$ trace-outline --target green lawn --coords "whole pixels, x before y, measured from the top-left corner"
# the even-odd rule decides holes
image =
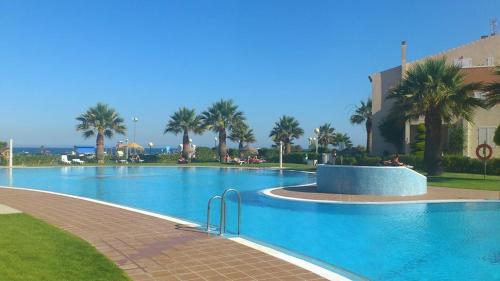
[[[428,177],[428,185],[433,186],[456,188],[476,189],[483,190],[487,190],[500,191],[500,176],[487,175],[485,180],[483,179],[483,175],[476,174],[460,173],[444,173],[440,176],[434,177]]]
[[[125,273],[88,243],[71,234],[25,214],[0,215],[0,280],[77,280],[130,280]]]

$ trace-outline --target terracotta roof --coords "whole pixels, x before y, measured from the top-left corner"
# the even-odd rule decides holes
[[[484,83],[500,82],[500,75],[496,75],[495,72],[495,68],[493,67],[474,67],[470,68],[463,68],[462,71],[466,74],[464,83],[477,82],[486,82]]]

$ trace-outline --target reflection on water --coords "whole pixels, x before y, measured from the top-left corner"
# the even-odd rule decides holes
[[[7,182],[5,184],[8,186],[13,186],[13,168],[5,168],[4,170],[5,176],[7,180]],[[2,184],[0,181],[0,185]]]

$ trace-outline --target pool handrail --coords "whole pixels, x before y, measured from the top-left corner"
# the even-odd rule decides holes
[[[237,233],[239,236],[240,232],[241,211],[241,196],[239,191],[235,189],[231,188],[227,188],[222,194],[221,211],[221,215],[223,219],[223,224],[221,224],[221,229],[220,234],[222,235],[223,231],[224,233],[226,229],[226,206],[225,199],[226,195],[230,192],[234,192],[237,196],[238,200],[237,211]]]
[[[226,195],[231,192],[234,192],[237,196],[238,201],[237,202],[237,232],[238,236],[240,233],[241,211],[241,196],[238,190],[232,188],[228,188],[220,195],[216,195],[210,198],[207,205],[207,219],[206,230],[209,235],[210,233],[210,213],[212,200],[220,199],[221,203],[220,204],[220,212],[219,231],[219,235],[223,235],[226,230]]]
[[[221,201],[221,207],[222,205],[222,200],[223,200],[222,196],[218,195],[211,197],[208,202],[207,211],[207,222],[206,229],[207,233],[210,233],[210,213],[211,205],[212,201],[216,199],[220,199]],[[220,228],[222,228],[223,216],[222,218],[222,213],[221,211],[220,218],[220,222],[219,220]]]

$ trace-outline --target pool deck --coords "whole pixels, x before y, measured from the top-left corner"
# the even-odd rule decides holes
[[[307,185],[305,186],[298,186],[274,189],[270,191],[271,195],[275,195],[281,197],[293,199],[316,200],[320,201],[369,203],[407,202],[408,201],[436,201],[459,200],[500,200],[500,191],[475,190],[469,189],[448,188],[444,187],[433,187],[429,186],[427,194],[411,196],[385,196],[363,195],[334,194],[330,193],[318,193],[316,185]]]
[[[22,211],[72,233],[86,240],[119,266],[134,280],[303,280],[325,280],[318,275],[280,259],[233,241],[201,232],[197,229],[152,216],[110,206],[74,198],[27,190],[0,188],[0,203]]]

